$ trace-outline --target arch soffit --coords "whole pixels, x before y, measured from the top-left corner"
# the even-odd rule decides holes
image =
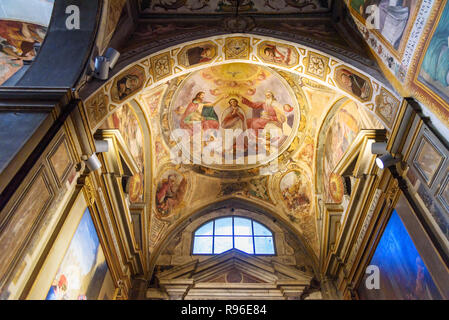
[[[106,118],[122,105],[136,99],[144,91],[153,89],[170,80],[211,66],[239,62],[257,64],[275,68],[303,77],[332,89],[363,105],[368,113],[370,113],[389,129],[393,128],[393,123],[386,121],[386,117],[391,120],[391,115],[384,115],[375,101],[385,94],[395,101],[395,106],[399,107],[401,96],[390,88],[390,84],[382,82],[356,67],[326,53],[295,43],[270,37],[247,34],[233,34],[225,36],[215,36],[182,43],[154,53],[124,67],[113,77],[90,94],[86,90],[81,93],[84,98],[86,111],[92,133],[96,130]],[[139,68],[143,74],[138,89],[122,100],[112,99],[111,92],[119,79],[127,75],[134,68]],[[180,55],[186,47],[200,46],[206,43],[215,47],[216,55],[209,61],[192,66],[187,66],[180,61]],[[269,61],[263,55],[260,49],[266,43],[292,49],[298,57],[296,63],[288,65]],[[365,80],[370,88],[370,95],[362,100],[353,93],[348,91],[336,78],[345,70]],[[235,41],[241,46],[238,53],[234,51]],[[397,115],[397,110],[392,110],[392,114]]]
[[[233,196],[213,202],[197,207],[188,208],[188,212],[167,228],[159,242],[153,249],[150,256],[150,274],[152,272],[159,256],[164,250],[174,235],[182,232],[185,228],[190,227],[190,224],[197,219],[202,219],[194,226],[198,226],[214,217],[206,218],[204,217],[218,209],[229,208],[237,208],[246,210],[256,214],[260,214],[262,218],[260,220],[263,224],[272,226],[263,220],[268,219],[279,224],[278,228],[286,230],[295,236],[298,241],[311,260],[315,272],[318,276],[318,259],[313,249],[305,239],[301,232],[289,221],[261,202],[257,202],[253,200],[237,196]],[[253,217],[252,216],[257,222],[259,218]]]

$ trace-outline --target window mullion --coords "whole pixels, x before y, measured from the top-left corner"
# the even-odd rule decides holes
[[[213,255],[214,253],[215,237],[215,220],[213,220],[213,228],[212,232],[213,230],[212,239],[212,250],[211,254]]]
[[[235,249],[235,239],[234,224],[234,215],[232,218],[232,239],[233,249]]]
[[[252,235],[253,251],[254,254],[256,254],[255,245],[254,227],[254,222],[251,218]]]

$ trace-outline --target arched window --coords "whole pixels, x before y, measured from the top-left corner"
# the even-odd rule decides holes
[[[215,219],[204,224],[197,229],[194,234],[193,249],[193,254],[219,254],[234,248],[249,254],[262,255],[275,255],[273,237],[272,232],[265,226],[251,219],[240,217],[225,217]]]

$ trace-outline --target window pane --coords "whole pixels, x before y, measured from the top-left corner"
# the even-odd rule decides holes
[[[237,235],[252,235],[251,219],[240,218],[236,217],[235,219],[234,217],[234,234]]]
[[[232,234],[232,218],[230,217],[228,218],[224,218],[216,219],[215,222],[215,235],[227,235],[231,236]]]
[[[212,235],[213,227],[213,221],[210,222],[200,227],[195,233],[195,235]]]
[[[207,236],[205,237],[195,237],[194,240],[194,245],[193,254],[212,254],[212,241],[213,237],[211,236]]]
[[[264,226],[260,224],[255,221],[253,221],[254,227],[254,235],[259,236],[272,236],[272,234],[269,229],[268,229]]]
[[[233,248],[233,245],[232,236],[217,236],[219,237],[215,237],[214,250],[214,254],[219,254]]]
[[[258,254],[275,254],[274,249],[273,238],[271,237],[255,237],[254,239],[255,249],[255,253]]]
[[[243,251],[249,254],[254,254],[253,245],[253,238],[251,237],[237,237],[236,235],[235,240],[235,248],[239,250]]]

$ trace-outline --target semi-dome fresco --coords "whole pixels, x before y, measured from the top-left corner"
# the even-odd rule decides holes
[[[168,109],[170,135],[166,137],[169,146],[178,137],[182,137],[182,148],[191,150],[191,161],[208,166],[219,168],[242,168],[270,161],[289,146],[299,126],[300,112],[296,97],[284,78],[272,69],[256,65],[240,63],[231,63],[208,68],[194,72],[183,79],[180,83],[172,82],[167,89],[170,93],[176,87],[172,97],[162,100],[170,104]],[[215,153],[210,160],[200,156],[206,152]],[[194,132],[196,125],[200,132]],[[203,141],[195,141],[196,138]]]

